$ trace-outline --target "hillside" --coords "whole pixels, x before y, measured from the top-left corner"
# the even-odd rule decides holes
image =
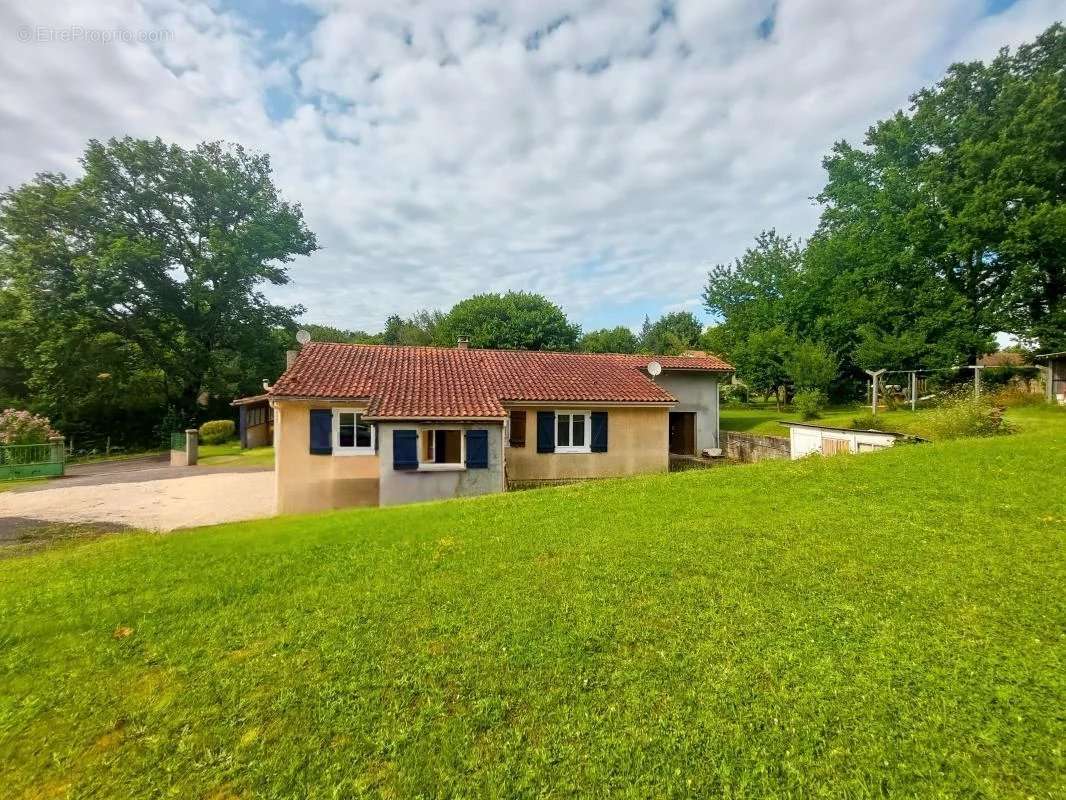
[[[1044,411],[1050,423],[1010,437],[899,447],[882,453],[601,482],[462,501],[236,524],[171,535],[123,535],[0,561],[0,780],[5,796],[437,796],[614,794],[624,796],[1062,796],[1066,791],[1066,592],[1066,414]]]

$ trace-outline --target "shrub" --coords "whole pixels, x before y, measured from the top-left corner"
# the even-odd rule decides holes
[[[17,410],[9,408],[0,413],[0,445],[37,444],[47,443],[49,437],[58,436],[57,432],[52,428],[48,418],[23,410]]]
[[[202,443],[207,444],[221,444],[233,438],[235,434],[235,423],[231,420],[212,420],[204,423],[199,430],[199,438]]]
[[[812,420],[820,417],[820,413],[824,408],[826,404],[826,395],[820,390],[804,390],[796,393],[793,400],[794,407],[800,412],[802,419],[807,420]]]
[[[743,384],[722,384],[720,387],[720,395],[723,402],[728,403],[748,404],[749,400],[749,391],[747,386]]]
[[[869,413],[851,419],[850,428],[857,430],[880,430],[882,428],[877,417],[870,413]]]
[[[949,439],[963,437],[991,436],[1013,432],[1003,419],[1004,407],[995,405],[988,397],[976,398],[972,396],[957,395],[948,397],[930,411],[927,422],[928,427],[933,436],[938,439]]]
[[[1032,405],[1041,405],[1046,401],[1043,393],[1028,391],[1026,387],[1017,383],[1011,383],[989,394],[989,400],[994,406],[1009,407],[1014,407]]]

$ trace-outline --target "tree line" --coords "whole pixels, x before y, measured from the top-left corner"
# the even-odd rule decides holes
[[[484,293],[459,301],[448,311],[422,310],[407,318],[395,314],[387,317],[380,333],[345,329],[314,323],[302,326],[311,334],[313,340],[334,342],[418,346],[455,346],[461,337],[474,348],[592,352],[678,354],[701,347],[705,327],[692,312],[670,312],[654,321],[646,317],[640,331],[636,333],[626,326],[598,329],[583,333],[580,325],[571,322],[561,308],[543,295],[521,291],[510,291],[505,293]]]
[[[692,312],[671,312],[635,331],[623,326],[584,332],[547,298],[527,292],[475,295],[449,308],[388,317],[380,334],[308,324],[315,340],[453,346],[461,335],[475,347],[671,354],[705,349],[728,357],[746,383],[767,395],[840,389],[868,368],[946,367],[969,362],[994,348],[997,331],[1011,332],[1042,352],[1066,349],[1066,28],[1057,23],[1031,42],[990,61],[953,65],[939,83],[914,94],[909,108],[871,126],[861,147],[838,141],[824,160],[826,183],[816,199],[823,209],[817,229],[804,242],[766,230],[735,262],[711,267],[702,288],[703,308],[716,322],[708,330]],[[0,405],[44,412],[63,433],[141,443],[187,421],[229,415],[232,397],[261,392],[261,381],[279,374],[305,309],[268,302],[262,287],[289,283],[291,262],[319,247],[298,204],[283,200],[273,182],[270,160],[236,145],[213,142],[186,149],[159,140],[120,139],[88,143],[77,179],[47,172],[0,195]]]
[[[1055,23],[1035,40],[1012,53],[1004,48],[992,62],[954,64],[940,82],[913,95],[909,108],[871,126],[861,147],[839,141],[823,161],[828,181],[816,199],[823,207],[818,227],[805,243],[765,231],[735,263],[718,265],[710,270],[703,293],[706,310],[721,320],[706,336],[705,346],[729,354],[744,379],[767,391],[789,383],[789,364],[813,358],[836,361],[831,383],[861,376],[864,369],[941,368],[970,363],[995,348],[996,332],[1014,333],[1036,353],[1066,350],[1066,29]]]

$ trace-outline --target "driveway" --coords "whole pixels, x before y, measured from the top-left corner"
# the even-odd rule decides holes
[[[17,539],[21,531],[45,522],[85,524],[103,528],[132,528],[165,531],[174,529],[272,516],[274,508],[274,471],[268,468],[210,467],[170,467],[166,455],[136,459],[67,466],[67,477],[15,488],[0,494],[0,541]]]

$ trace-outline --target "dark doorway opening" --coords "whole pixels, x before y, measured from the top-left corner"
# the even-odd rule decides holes
[[[695,412],[669,412],[669,438],[668,447],[670,453],[680,455],[695,455],[696,442],[695,437]]]

